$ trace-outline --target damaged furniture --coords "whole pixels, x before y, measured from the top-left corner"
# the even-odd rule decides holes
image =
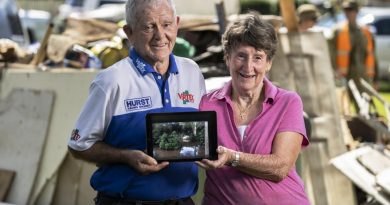
[[[368,194],[373,197],[377,201],[384,205],[390,205],[390,150],[387,149],[380,151],[374,146],[366,145],[361,147],[343,154],[332,159],[331,163],[351,180],[355,184],[361,189]]]

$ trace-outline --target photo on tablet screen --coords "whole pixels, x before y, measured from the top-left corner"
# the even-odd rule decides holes
[[[209,112],[191,112],[187,113],[155,113],[147,115],[147,146],[148,154],[155,158],[158,161],[189,161],[200,160],[205,158],[210,159],[215,159],[216,155],[216,130],[215,113]]]
[[[205,131],[208,129],[208,125],[206,121],[202,121],[198,122],[196,121],[194,122],[173,122],[157,123],[153,124],[152,129],[154,139],[153,154],[156,158],[161,159],[173,159],[196,158],[208,158],[209,154],[208,145],[208,133]]]

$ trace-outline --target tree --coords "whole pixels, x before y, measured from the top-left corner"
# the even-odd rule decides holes
[[[173,131],[172,133],[168,135],[169,134],[165,133],[161,136],[159,145],[160,149],[167,150],[171,150],[180,149],[182,145],[181,144],[181,140],[179,136],[176,132],[177,131]]]

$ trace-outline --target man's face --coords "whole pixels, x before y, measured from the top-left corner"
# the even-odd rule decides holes
[[[348,21],[351,23],[354,23],[355,22],[357,17],[358,11],[353,9],[344,9],[344,11]]]
[[[145,4],[138,6],[136,23],[134,28],[126,27],[125,25],[124,29],[130,41],[140,56],[153,66],[159,63],[169,63],[169,56],[173,49],[177,35],[179,18],[175,17],[172,9],[167,0],[162,0],[152,4]]]

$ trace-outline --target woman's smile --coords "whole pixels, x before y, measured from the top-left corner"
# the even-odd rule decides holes
[[[239,76],[240,76],[244,78],[253,78],[257,76],[254,74],[246,74],[242,72],[238,72]]]

